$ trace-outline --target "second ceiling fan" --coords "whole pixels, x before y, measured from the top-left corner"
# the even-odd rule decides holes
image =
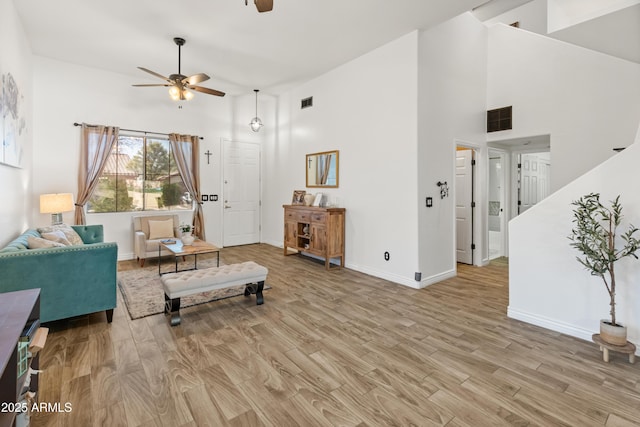
[[[201,73],[195,74],[191,76],[185,76],[181,74],[181,48],[187,41],[183,38],[177,37],[173,39],[178,48],[178,74],[172,74],[167,77],[143,67],[138,67],[139,69],[162,79],[167,83],[155,84],[134,84],[135,87],[169,87],[169,93],[172,99],[177,100],[189,100],[193,98],[193,93],[191,90],[207,94],[218,96],[224,96],[226,93],[216,90],[196,85],[211,78],[207,74]]]

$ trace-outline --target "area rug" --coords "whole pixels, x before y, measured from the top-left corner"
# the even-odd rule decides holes
[[[138,269],[118,272],[118,283],[131,319],[136,319],[164,312],[164,294],[157,265]],[[233,287],[196,294],[181,298],[181,308],[237,296],[244,294],[245,284]],[[216,259],[198,260],[198,269],[216,266]],[[168,262],[163,267],[163,272],[170,270],[170,266]],[[265,285],[265,290],[271,286]]]

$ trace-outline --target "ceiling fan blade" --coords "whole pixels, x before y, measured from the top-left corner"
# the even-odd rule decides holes
[[[254,0],[258,11],[261,12],[267,12],[272,10],[273,8],[273,0]]]
[[[134,84],[131,86],[138,87],[169,87],[173,85],[168,84]]]
[[[207,75],[203,73],[200,73],[187,77],[182,80],[183,83],[191,85],[194,85],[210,79],[211,78]]]
[[[192,90],[212,95],[221,96],[221,97],[225,96],[225,93],[220,91],[199,86],[191,86],[191,85],[187,87]]]
[[[136,67],[139,68],[141,70],[153,75],[169,82],[171,82],[172,81],[168,78],[160,74],[150,70],[143,67]]]

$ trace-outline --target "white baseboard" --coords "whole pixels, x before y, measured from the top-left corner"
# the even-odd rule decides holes
[[[131,260],[136,258],[134,253],[120,253],[118,250],[118,255],[117,259],[118,261],[122,261]]]
[[[377,270],[367,267],[360,266],[356,264],[346,263],[344,267],[363,273],[395,283],[410,287],[416,289],[421,289],[420,283],[410,278],[390,273]]]
[[[599,332],[597,331],[584,329],[567,323],[535,314],[515,309],[509,307],[507,311],[508,317],[528,323],[567,335],[587,341],[592,342],[592,335]],[[640,348],[637,348],[636,355],[640,355]],[[633,342],[633,337],[628,338]]]
[[[558,321],[553,319],[519,310],[508,307],[507,312],[508,317],[528,323],[584,340],[591,341],[592,334],[597,333],[597,331],[592,331],[577,327],[567,323]]]
[[[423,288],[435,283],[442,281],[446,279],[451,278],[456,276],[456,270],[450,270],[422,279],[420,282],[419,288]]]

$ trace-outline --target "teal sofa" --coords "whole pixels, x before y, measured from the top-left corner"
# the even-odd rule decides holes
[[[103,225],[90,225],[86,226],[72,226],[82,239],[85,244],[61,247],[37,249],[28,249],[27,240],[29,236],[40,237],[38,230],[29,229],[0,250],[0,293],[34,288],[40,288],[41,322],[48,322],[105,310],[108,323],[112,321],[113,310],[116,306],[117,266],[117,243],[104,243]]]

